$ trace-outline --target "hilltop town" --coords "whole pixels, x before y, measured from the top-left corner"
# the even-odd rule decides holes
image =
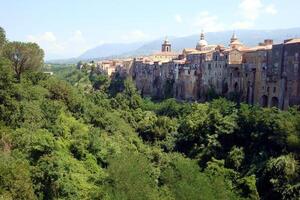
[[[256,34],[230,26],[238,20],[243,25],[249,22],[235,14],[248,10],[249,16],[267,18],[267,13],[276,13],[275,6],[263,0],[250,0],[226,1],[226,8],[218,1],[179,1],[173,0],[171,4],[165,1],[78,1],[70,2],[54,1],[3,1],[3,8],[0,13],[0,72],[0,200],[143,200],[300,200],[300,63],[300,28],[278,30],[273,28],[299,25],[297,9],[300,3],[275,2],[280,9],[278,17],[269,16],[269,20],[252,20],[254,30],[258,31],[261,26],[272,34]],[[218,16],[204,12],[199,18],[193,15],[204,9],[225,12],[220,14],[220,24],[226,32],[212,32],[219,23]],[[208,31],[190,37],[180,37],[191,33],[201,27]],[[176,16],[177,24],[170,23],[170,13],[180,13]],[[180,36],[154,39],[168,32]],[[68,58],[70,54],[72,59],[47,61],[48,57]],[[86,56],[74,57],[82,51],[86,51]],[[141,28],[123,36],[134,27]],[[231,27],[240,31],[234,32],[227,30]],[[196,26],[188,23],[205,22]],[[89,48],[100,43],[100,47]],[[15,8],[12,14],[9,8]]]
[[[123,75],[131,76],[142,96],[149,96],[155,98],[168,98],[172,97],[179,100],[198,101],[202,102],[207,100],[213,96],[223,96],[238,101],[242,101],[252,105],[256,104],[265,107],[277,107],[281,109],[286,109],[290,106],[300,104],[300,74],[299,67],[300,39],[288,39],[279,44],[274,44],[272,39],[267,39],[259,43],[254,47],[247,47],[240,41],[235,33],[231,37],[228,45],[216,44],[210,44],[205,39],[203,31],[200,36],[200,40],[196,43],[195,48],[184,48],[181,53],[173,52],[172,45],[167,38],[163,42],[161,51],[148,56],[137,57],[130,59],[124,59],[104,61],[97,62],[97,70],[110,75],[115,72],[121,73]],[[79,68],[84,67],[80,63]]]

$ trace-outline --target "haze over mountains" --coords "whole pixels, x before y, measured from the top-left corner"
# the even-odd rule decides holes
[[[88,50],[78,57],[65,60],[51,60],[47,62],[68,63],[74,63],[80,60],[103,59],[134,56],[143,55],[147,55],[155,52],[160,51],[162,40],[163,42],[164,37],[155,40],[150,42],[122,43],[103,44],[94,48]],[[283,29],[271,30],[241,30],[235,31],[239,39],[247,46],[254,46],[261,42],[265,39],[273,39],[275,43],[281,43],[285,39],[289,38],[300,37],[300,27],[298,28]],[[180,52],[184,48],[194,48],[199,39],[200,32],[199,35],[193,35],[182,37],[168,37],[172,45],[172,50]],[[221,32],[211,32],[205,33],[205,38],[209,44],[221,44],[227,46],[234,31],[223,31]]]

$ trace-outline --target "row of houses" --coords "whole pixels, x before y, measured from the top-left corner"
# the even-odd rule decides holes
[[[212,95],[217,95],[232,98],[252,104],[256,104],[266,107],[277,107],[282,109],[286,109],[290,106],[295,105],[300,105],[300,71],[299,66],[300,56],[300,39],[289,39],[279,44],[274,44],[272,40],[267,39],[254,47],[247,47],[241,43],[234,33],[230,40],[228,47],[221,45],[209,45],[205,38],[204,33],[201,33],[200,39],[195,48],[186,48],[180,53],[174,53],[171,49],[171,44],[167,39],[163,42],[161,52],[145,57],[134,58],[130,67],[130,74],[135,82],[136,86],[143,96],[149,96],[157,98],[164,98],[173,97],[180,100],[197,101],[205,101]]]

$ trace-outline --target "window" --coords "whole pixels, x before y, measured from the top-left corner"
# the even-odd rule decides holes
[[[298,64],[294,64],[294,73],[297,74],[298,72],[298,66],[299,68]]]
[[[276,91],[276,87],[273,88],[273,93],[277,92]]]

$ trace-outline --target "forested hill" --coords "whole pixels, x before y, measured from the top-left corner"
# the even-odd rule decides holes
[[[283,112],[273,107],[265,109],[244,104],[238,104],[220,98],[207,103],[179,103],[172,99],[154,103],[149,99],[142,99],[131,80],[116,74],[111,79],[93,72],[81,71],[71,67],[55,69],[55,73],[52,77],[42,73],[43,52],[36,44],[6,41],[4,31],[0,31],[0,199],[112,199],[194,200],[268,199],[299,199],[300,193],[299,158],[300,154],[300,113],[295,107]]]

